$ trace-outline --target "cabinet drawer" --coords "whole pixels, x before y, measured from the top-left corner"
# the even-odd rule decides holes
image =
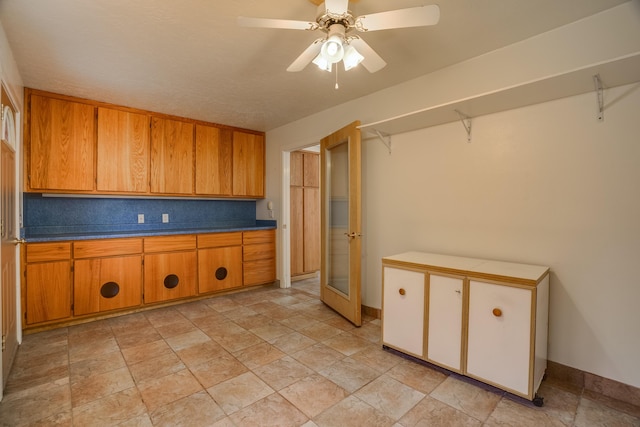
[[[181,250],[190,250],[196,248],[196,235],[179,235],[177,236],[161,236],[144,238],[144,252],[165,252]]]
[[[122,239],[112,239],[98,240],[78,241],[74,242],[74,258],[87,258],[102,257],[142,253],[142,238],[124,238]]]
[[[71,242],[56,242],[52,243],[31,243],[26,245],[26,263],[37,262],[41,262],[63,260],[67,260],[71,258]]]
[[[245,286],[269,283],[275,281],[276,277],[276,267],[274,259],[266,259],[262,260],[257,260],[243,263],[243,278]]]
[[[266,259],[275,259],[275,243],[269,243],[250,245],[243,246],[243,261],[250,261]]]
[[[243,232],[243,244],[246,245],[263,243],[274,242],[275,244],[275,229],[270,229],[266,230],[261,230],[247,231]]]
[[[202,234],[197,236],[197,244],[198,248],[211,248],[215,247],[236,246],[242,245],[242,232],[234,232],[232,233],[224,233]]]

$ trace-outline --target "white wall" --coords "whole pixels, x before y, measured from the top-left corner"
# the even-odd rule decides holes
[[[637,368],[640,340],[635,330],[640,323],[640,287],[634,271],[640,255],[640,199],[636,188],[640,178],[640,145],[636,130],[640,103],[640,87],[634,85],[605,90],[605,122],[597,122],[595,92],[473,119],[473,142],[468,144],[461,123],[452,123],[392,137],[392,155],[376,139],[363,143],[363,305],[381,307],[381,257],[399,252],[421,250],[547,265],[552,268],[549,356],[551,360],[640,388],[640,372]],[[267,133],[267,198],[278,206],[281,196],[281,151],[312,143],[356,119],[367,122],[568,71],[640,50],[640,15],[637,2],[630,2],[576,23],[406,83],[339,106]],[[571,48],[592,43],[588,49]]]

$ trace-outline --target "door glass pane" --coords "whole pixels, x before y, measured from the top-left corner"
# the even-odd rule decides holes
[[[347,235],[349,231],[349,177],[348,142],[345,141],[326,150],[327,201],[329,222],[328,231],[329,235],[327,248],[328,252],[328,281],[327,285],[349,296],[349,239]]]

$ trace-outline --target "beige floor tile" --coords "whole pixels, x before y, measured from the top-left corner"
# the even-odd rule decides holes
[[[265,427],[296,427],[301,425],[307,421],[307,417],[301,412],[278,394],[271,394],[265,398],[233,414],[228,418],[238,427],[252,427],[256,426]]]
[[[10,393],[31,388],[35,386],[63,379],[69,376],[68,367],[68,351],[65,345],[64,350],[59,350],[54,353],[40,355],[37,357],[24,357],[25,351],[18,352],[14,364],[6,383],[5,393]]]
[[[227,296],[222,297],[214,298],[203,301],[206,305],[215,311],[219,313],[223,313],[229,311],[240,308],[242,306],[231,298]]]
[[[125,334],[129,333],[132,331],[145,329],[151,327],[151,325],[147,319],[144,313],[140,312],[142,313],[137,313],[111,318],[108,320],[114,335]]]
[[[115,335],[120,349],[125,349],[138,346],[142,344],[153,342],[163,338],[161,336],[150,324],[146,326],[138,329],[132,329]]]
[[[580,401],[577,411],[574,427],[609,426],[624,427],[622,426],[636,427],[640,426],[640,418],[615,410],[599,402],[583,397]]]
[[[212,339],[199,329],[196,329],[189,332],[165,338],[166,341],[169,345],[174,351],[178,351],[189,347],[195,345],[210,341]]]
[[[211,340],[176,351],[176,353],[187,367],[194,367],[210,360],[225,356],[229,356],[229,353],[220,345],[212,340]]]
[[[160,407],[202,390],[202,387],[198,381],[187,369],[175,373],[158,379],[148,381],[137,386],[147,408],[151,412]]]
[[[318,372],[344,358],[345,356],[342,354],[321,343],[319,343],[292,354],[294,358],[308,367]]]
[[[250,332],[245,330],[242,331],[242,332],[226,335],[220,338],[214,339],[217,342],[228,351],[232,353],[249,347],[260,343],[264,342],[261,338]]]
[[[342,387],[350,393],[352,393],[369,383],[379,376],[379,372],[348,357],[335,363],[320,371],[320,374]]]
[[[174,307],[168,307],[162,308],[145,312],[143,313],[151,325],[157,328],[175,323],[180,323],[185,320],[188,320]]]
[[[317,343],[317,341],[310,338],[297,332],[294,332],[275,339],[272,343],[275,347],[288,354],[292,354],[309,347]]]
[[[83,378],[77,382],[71,382],[71,388],[72,406],[76,407],[120,391],[134,387],[135,385],[128,369],[125,367],[115,370],[98,374]]]
[[[272,342],[279,337],[286,335],[293,332],[292,329],[285,326],[278,322],[273,322],[267,325],[256,327],[249,330],[259,337],[266,341]]]
[[[344,332],[340,329],[323,322],[318,322],[306,328],[300,330],[299,332],[309,337],[318,341],[324,341],[334,337]]]
[[[262,327],[268,325],[275,324],[280,324],[279,322],[266,316],[262,314],[257,313],[252,310],[250,314],[245,317],[235,317],[236,311],[232,312],[234,316],[229,316],[229,314],[226,315],[228,319],[233,321],[236,324],[246,330]]]
[[[0,420],[7,425],[27,425],[32,424],[40,420],[71,411],[71,396],[68,378],[64,378],[54,382],[46,383],[13,393],[4,395],[1,403],[0,401]]]
[[[501,394],[486,389],[477,385],[472,384],[465,379],[460,379],[450,376],[431,392],[430,396],[463,412],[481,421],[485,421],[494,409],[501,398]]]
[[[121,352],[111,352],[95,357],[97,358],[86,359],[69,365],[68,370],[70,374],[70,382],[75,383],[89,377],[127,367],[125,361]]]
[[[256,375],[251,372],[247,372],[207,389],[208,393],[212,396],[214,400],[224,411],[228,416],[275,392]]]
[[[160,340],[142,344],[122,350],[123,356],[129,366],[149,359],[167,354],[172,353],[171,349],[168,345],[165,340],[160,339]]]
[[[180,371],[186,368],[186,367],[175,353],[171,352],[172,353],[166,353],[157,357],[152,357],[138,363],[129,365],[129,369],[134,379],[137,384],[147,381],[160,378]]]
[[[169,427],[182,426],[208,426],[226,417],[224,411],[216,404],[208,393],[204,390],[160,407],[151,413],[151,419],[154,426],[165,426]]]
[[[480,421],[454,408],[428,396],[427,396],[401,418],[399,422],[403,427],[426,426],[459,427],[478,427],[482,425]]]
[[[404,360],[398,364],[387,372],[387,375],[413,388],[426,394],[430,393],[445,380],[448,376],[440,371],[410,360]]]
[[[80,406],[75,407],[73,411],[74,425],[83,426],[117,425],[133,418],[146,415],[146,408],[137,389],[133,387],[90,402]]]
[[[350,426],[383,427],[389,427],[394,425],[394,420],[390,418],[380,411],[376,409],[354,396],[350,395],[335,405],[326,410],[312,420],[320,427]]]
[[[381,344],[381,329],[380,325],[375,324],[371,323],[367,323],[358,328],[353,329],[355,330],[350,331],[355,335],[374,343],[378,343]]]
[[[382,349],[381,345],[370,343],[370,346],[361,351],[352,355],[351,358],[372,368],[381,373],[381,374],[388,371],[404,360],[396,355]]]
[[[253,369],[253,372],[272,388],[277,391],[307,376],[314,374],[314,371],[298,362],[289,356],[285,356],[268,364]]]
[[[249,369],[228,353],[226,354],[214,359],[209,360],[199,365],[190,367],[190,370],[202,385],[204,388],[208,388],[246,372]]]
[[[367,340],[358,337],[348,332],[343,332],[336,336],[323,341],[324,344],[348,356],[350,356],[363,350],[369,348],[371,343]]]
[[[180,317],[181,319],[176,321],[169,324],[159,326],[155,326],[157,332],[165,339],[179,335],[196,331],[200,330],[189,320],[181,316]]]
[[[285,353],[284,353],[272,345],[266,342],[261,343],[233,353],[234,357],[250,369],[254,369],[258,367],[272,362],[285,356]]]
[[[319,321],[303,314],[298,314],[300,315],[293,316],[286,319],[281,320],[280,323],[294,330],[299,331],[306,328],[314,325],[318,323]]]
[[[74,363],[91,358],[94,358],[109,352],[120,351],[117,341],[114,337],[110,337],[106,338],[102,338],[87,340],[77,344],[69,344],[69,362]]]
[[[314,374],[303,378],[280,391],[280,394],[293,404],[310,418],[314,417],[323,411],[344,399],[349,393],[338,385],[317,374]]]
[[[425,394],[414,389],[386,375],[382,375],[357,391],[354,395],[382,412],[386,415],[395,420],[399,419],[403,416],[425,397]]]
[[[510,425],[517,425],[523,427],[536,427],[540,426],[559,427],[566,426],[563,422],[558,419],[549,416],[549,414],[534,406],[528,407],[520,403],[517,403],[512,400],[502,398],[496,407],[484,424],[486,427],[492,427]]]
[[[210,316],[216,315],[216,313],[211,307],[207,305],[207,300],[202,301],[189,302],[175,306],[175,309],[181,313],[185,317],[193,321],[197,319],[204,318]]]

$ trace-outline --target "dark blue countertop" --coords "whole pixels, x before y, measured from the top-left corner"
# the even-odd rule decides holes
[[[28,242],[48,242],[74,240],[85,240],[114,238],[139,237],[190,234],[220,233],[224,232],[247,231],[255,230],[276,229],[276,221],[266,220],[257,220],[255,225],[229,226],[200,226],[188,228],[158,228],[154,229],[99,231],[93,230],[43,231],[30,233],[28,231],[24,233],[23,238]]]

